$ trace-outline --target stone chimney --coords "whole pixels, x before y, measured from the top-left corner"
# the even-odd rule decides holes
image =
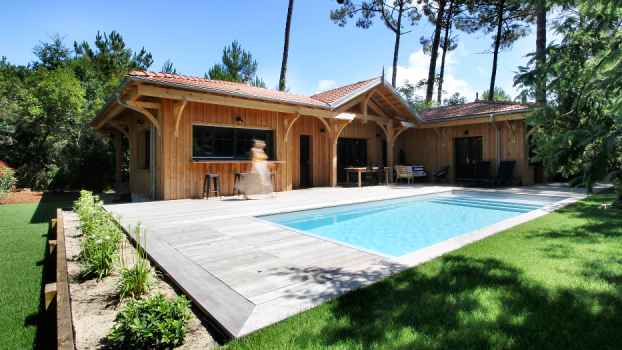
[[[249,77],[247,74],[245,77],[245,81],[246,85],[250,85],[249,81]]]
[[[477,91],[476,94],[475,102],[478,102],[479,100],[478,94],[479,95]]]

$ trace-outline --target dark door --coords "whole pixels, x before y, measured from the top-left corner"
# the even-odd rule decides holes
[[[456,178],[469,178],[473,177],[476,162],[483,160],[483,146],[482,137],[470,137],[466,138],[455,138],[455,164]]]
[[[311,187],[310,174],[310,135],[300,135],[300,188],[306,188]]]
[[[350,166],[357,167],[363,167],[367,166],[367,140],[365,139],[339,138],[337,148],[337,182],[346,182],[346,172],[345,168]]]

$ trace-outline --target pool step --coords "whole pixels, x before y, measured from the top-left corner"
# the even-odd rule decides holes
[[[451,200],[468,203],[475,203],[498,206],[517,208],[523,208],[527,209],[532,210],[542,207],[543,205],[539,203],[538,204],[532,203],[522,203],[502,201],[487,199],[482,199],[462,198],[459,197],[455,198],[451,198]]]
[[[442,204],[460,206],[477,208],[486,209],[508,211],[526,213],[533,210],[540,208],[542,206],[534,205],[512,203],[493,201],[478,200],[476,201],[472,200],[458,199],[439,199],[432,202]]]

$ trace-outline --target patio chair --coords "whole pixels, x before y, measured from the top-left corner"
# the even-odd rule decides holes
[[[471,183],[477,185],[479,181],[484,181],[491,178],[490,177],[491,161],[478,161],[475,165],[474,173],[473,177],[467,178],[460,178],[456,181],[459,183]]]
[[[480,180],[483,182],[492,182],[493,187],[496,187],[497,180],[500,186],[502,181],[513,180],[520,180],[520,178],[515,178],[514,173],[516,161],[501,161],[498,169],[497,176],[492,178]]]
[[[377,175],[377,183],[378,185],[385,184],[386,182],[386,174],[382,162],[380,162],[377,164],[377,168],[378,168],[376,173]]]
[[[400,178],[401,179],[407,179],[407,183],[411,183],[410,182],[413,178],[412,172],[409,172],[407,166],[397,166],[396,169],[396,182],[398,182]]]
[[[413,180],[416,178],[421,178],[422,181],[426,180],[428,175],[426,171],[425,170],[423,165],[412,165],[412,167],[410,167],[412,170]]]
[[[362,174],[362,181],[367,185],[373,185],[375,176],[374,175],[373,167],[374,166],[370,165],[366,167],[366,171]]]
[[[437,182],[439,178],[441,181],[441,183],[443,183],[448,173],[450,167],[449,165],[445,167],[444,167],[436,173],[432,175],[437,179]]]

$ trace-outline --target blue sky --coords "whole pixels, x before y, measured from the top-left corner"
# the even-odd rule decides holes
[[[3,3],[3,19],[0,23],[0,56],[5,56],[12,64],[25,64],[36,59],[31,50],[40,41],[49,41],[48,36],[56,32],[66,37],[65,44],[72,48],[74,40],[80,42],[85,40],[92,44],[98,31],[109,33],[112,29],[120,33],[128,46],[137,51],[143,47],[154,55],[154,63],[149,70],[160,71],[164,62],[169,58],[181,74],[201,77],[214,64],[221,61],[222,49],[236,39],[246,51],[250,51],[258,63],[258,76],[264,80],[269,88],[277,87],[281,64],[288,0],[254,1],[178,1],[140,2],[116,1],[28,1],[26,10],[23,3],[15,1]],[[394,48],[394,34],[377,20],[370,29],[365,30],[355,27],[355,17],[342,29],[329,19],[330,10],[338,7],[335,0],[295,0],[290,38],[287,83],[291,92],[307,95],[381,75],[383,65],[389,80]],[[480,93],[489,86],[492,63],[492,54],[480,54],[490,47],[493,38],[479,34],[469,35],[455,31],[459,36],[459,48],[449,54],[444,87],[451,94],[457,91],[472,101],[476,91]],[[434,28],[423,18],[415,27],[405,29],[413,32],[402,36],[398,66],[398,86],[406,79],[414,82],[428,75],[429,57],[422,54],[419,40],[420,36],[430,36]],[[529,60],[524,56],[535,49],[535,26],[533,34],[518,41],[510,52],[500,53],[496,84],[515,97],[516,89],[512,87],[514,72]]]

